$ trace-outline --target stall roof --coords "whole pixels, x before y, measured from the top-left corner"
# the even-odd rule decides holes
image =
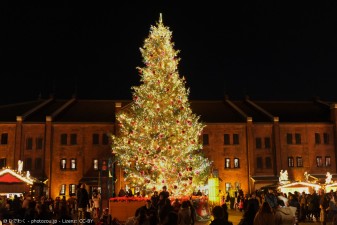
[[[318,188],[322,187],[320,185],[315,183],[301,182],[295,182],[287,184],[277,187],[280,188],[293,188],[308,187],[314,187]]]
[[[34,181],[34,178],[30,177],[31,176],[27,177],[27,176],[27,174],[20,174],[8,168],[7,168],[0,171],[0,183],[20,183],[24,182],[32,185]]]

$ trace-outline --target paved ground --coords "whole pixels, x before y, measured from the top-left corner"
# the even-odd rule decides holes
[[[236,210],[230,210],[228,211],[229,213],[229,221],[233,222],[233,225],[238,225],[238,224],[241,219],[243,214],[240,212]],[[310,222],[303,223],[299,223],[299,225],[303,225],[307,224],[314,225],[322,225],[318,222],[314,222],[310,221]],[[205,222],[197,222],[196,225],[207,225],[211,222],[209,221]],[[330,223],[327,224],[330,225]]]

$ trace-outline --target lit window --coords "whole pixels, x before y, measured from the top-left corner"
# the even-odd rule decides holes
[[[66,159],[61,159],[60,164],[60,168],[61,170],[65,170],[66,168]]]
[[[99,166],[98,163],[98,159],[94,159],[93,162],[93,166],[94,170],[98,170]]]
[[[323,166],[322,161],[322,157],[321,156],[317,156],[316,159],[317,168],[318,167],[322,167]]]
[[[73,159],[70,160],[71,166],[71,170],[76,170],[77,168],[76,161],[77,160],[73,158]]]
[[[65,195],[66,191],[66,185],[64,184],[62,184],[60,190],[60,195]]]
[[[225,186],[226,192],[229,192],[231,188],[231,183],[226,183]]]
[[[76,195],[76,184],[70,184],[69,187],[69,195],[72,196]]]
[[[230,168],[231,167],[230,162],[230,158],[225,158],[225,168]]]
[[[234,158],[234,168],[240,168],[239,158]]]

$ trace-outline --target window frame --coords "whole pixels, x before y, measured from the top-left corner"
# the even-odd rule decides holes
[[[299,157],[296,157],[296,166],[299,167],[303,167],[303,158],[301,156],[297,156]]]
[[[34,164],[34,169],[37,170],[41,170],[42,168],[42,158],[41,157],[37,157],[36,159],[35,157]]]
[[[325,167],[331,167],[331,157],[329,156],[325,156],[325,165],[324,163]]]
[[[235,169],[240,168],[240,159],[236,157],[236,159],[235,157],[233,161],[234,167]]]
[[[59,195],[66,195],[66,184],[61,184]]]
[[[99,161],[96,157],[94,160],[93,158],[93,169],[96,171],[100,170],[99,169]]]
[[[92,136],[92,144],[95,145],[99,145],[99,138],[100,140],[99,136],[101,136],[97,133],[93,133]]]
[[[26,140],[26,144],[25,149],[28,150],[33,150],[33,138],[31,137],[27,137]]]
[[[43,138],[41,137],[37,137],[35,140],[36,144],[35,142],[36,146],[36,150],[42,150],[43,148]]]
[[[224,145],[230,145],[230,134],[224,134]]]
[[[71,158],[70,161],[70,169],[73,170],[77,170],[77,159],[75,158]],[[74,168],[73,166],[74,164]]]
[[[239,141],[240,137],[239,134],[235,134],[237,133],[233,134],[233,145],[239,145],[240,143],[240,139]]]
[[[329,139],[329,134],[327,133],[323,133],[323,143],[325,144],[329,144],[330,140]]]
[[[63,170],[67,170],[67,159],[66,158],[62,158],[61,160],[60,158],[60,170],[65,171]]]
[[[60,136],[60,145],[67,145],[68,144],[68,140],[66,139],[68,139],[68,135],[66,133],[62,133]]]
[[[76,196],[77,185],[75,184],[69,184],[69,196]]]
[[[301,133],[295,133],[295,144],[299,145],[302,144],[301,139]]]
[[[286,138],[287,144],[291,145],[292,143],[293,145],[293,138],[291,133],[287,133]]]
[[[70,145],[78,145],[77,137],[77,133],[71,133],[70,136]]]
[[[231,159],[229,158],[225,158],[225,164],[224,168],[226,169],[230,169],[231,167]]]
[[[110,141],[109,136],[109,135],[105,133],[103,133],[102,138],[102,145],[108,145],[109,143],[109,139]]]
[[[8,133],[2,133],[1,136],[0,144],[3,145],[7,145],[8,143]]]
[[[0,158],[0,169],[5,168],[7,165],[7,159],[5,158]],[[3,164],[5,165],[2,165]]]
[[[294,157],[290,156],[289,158],[288,156],[288,167],[294,167]]]
[[[323,165],[322,156],[316,156],[316,167],[323,167]]]
[[[32,159],[31,157],[27,157],[26,159],[25,157],[24,164],[24,170],[27,171],[31,171],[33,167],[32,166],[32,162],[33,164]]]
[[[258,149],[262,149],[262,138],[258,137],[256,137],[255,140],[255,148]]]
[[[321,138],[320,133],[315,133],[315,144],[317,145],[321,144]]]
[[[270,149],[271,147],[271,138],[269,137],[265,137],[264,139],[265,149]]]

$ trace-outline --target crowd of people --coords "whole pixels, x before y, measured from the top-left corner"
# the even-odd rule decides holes
[[[300,222],[319,221],[324,225],[331,221],[333,225],[337,225],[337,194],[333,191],[326,193],[322,190],[314,191],[310,194],[297,192],[284,194],[271,189],[265,192],[255,192],[251,194],[244,194],[241,190],[235,193],[235,196],[223,196],[219,205],[212,208],[213,219],[209,225],[232,225],[233,223],[228,220],[231,210],[242,211],[242,218],[239,225],[294,225]],[[92,219],[85,222],[89,223],[103,225],[121,225],[119,221],[109,214],[109,209],[100,210],[100,195],[97,190],[94,190],[90,197],[87,191],[84,184],[79,184],[76,196],[66,199],[65,196],[54,199],[42,197],[34,198],[28,194],[24,196],[12,196],[14,198],[0,199],[0,221],[12,219],[23,219],[27,221],[49,220],[56,219],[51,223],[60,224],[65,220]],[[136,210],[134,216],[125,221],[125,225],[194,225],[197,218],[197,214],[195,209],[191,200],[172,199],[165,185],[160,192],[155,191],[149,198],[144,205]]]
[[[336,192],[323,193],[325,192],[319,189],[318,194],[314,189],[311,194],[303,192],[301,193],[295,191],[294,193],[282,193],[272,189],[269,189],[266,193],[260,192],[254,193],[250,195],[243,195],[242,191],[237,197],[237,204],[234,204],[233,208],[242,211],[243,215],[239,225],[263,225],[267,224],[272,225],[292,225],[297,224],[300,222],[311,222],[315,221],[325,225],[330,221],[333,225],[337,225],[337,211]]]
[[[39,197],[33,196],[26,194],[20,196],[16,195],[6,198],[0,198],[0,221],[7,221],[13,223],[30,223],[65,224],[65,220],[68,223],[87,224],[97,224],[106,225],[111,224],[112,219],[108,209],[103,209],[100,216],[100,195],[97,190],[93,190],[91,197],[86,189],[85,184],[79,184],[78,187],[76,196],[70,196],[68,199],[64,196],[53,199],[43,196]]]

